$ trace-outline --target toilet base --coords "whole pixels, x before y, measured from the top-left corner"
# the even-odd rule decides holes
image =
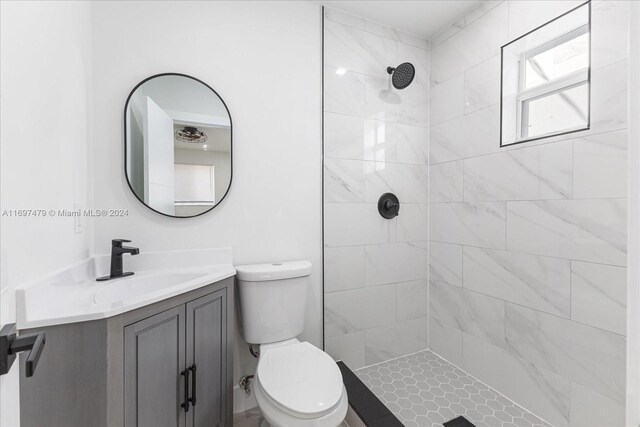
[[[272,427],[266,419],[263,419],[263,420],[259,427]],[[349,427],[349,426],[346,421],[343,421],[340,425],[339,427]]]

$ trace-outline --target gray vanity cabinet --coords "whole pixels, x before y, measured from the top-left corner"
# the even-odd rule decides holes
[[[184,399],[184,385],[180,373],[185,372],[185,307],[179,306],[125,327],[124,342],[124,384],[125,426],[185,427],[185,410],[180,406]]]
[[[225,409],[231,396],[226,391],[227,381],[226,377],[227,357],[226,346],[228,329],[226,325],[227,313],[226,290],[222,290],[186,304],[186,350],[187,364],[192,370],[190,379],[196,383],[192,393],[192,410],[187,417],[187,427],[216,426],[229,425]]]
[[[44,330],[47,334],[47,344],[39,363],[37,374],[30,378],[21,377],[21,426],[26,427],[40,427],[46,425],[72,427],[175,427],[232,426],[232,340],[234,336],[234,292],[233,277],[111,318],[20,331],[25,334]],[[186,397],[190,399],[188,411],[183,406]],[[185,371],[190,377],[185,389]]]
[[[227,331],[226,288],[215,292],[125,327],[124,337],[125,375],[125,427],[153,426],[158,427],[197,427],[226,425],[226,406],[227,400],[226,383],[226,349]]]

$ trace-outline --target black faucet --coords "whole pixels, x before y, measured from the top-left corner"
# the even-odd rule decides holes
[[[112,242],[110,275],[101,277],[96,279],[98,281],[104,281],[117,278],[133,275],[133,272],[123,272],[123,266],[122,255],[126,253],[133,255],[139,254],[139,248],[134,247],[122,246],[122,244],[131,242],[130,240],[122,239],[113,239]]]

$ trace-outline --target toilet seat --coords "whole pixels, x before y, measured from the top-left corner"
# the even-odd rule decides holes
[[[257,371],[257,379],[261,389],[270,402],[279,409],[297,418],[316,418],[324,416],[332,411],[340,404],[344,389],[342,376],[338,367],[331,357],[326,353],[309,343],[294,340],[282,345],[262,346]]]

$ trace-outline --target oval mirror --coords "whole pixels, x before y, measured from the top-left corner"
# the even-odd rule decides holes
[[[182,74],[168,73],[149,77],[137,85],[130,94],[125,105],[125,173],[129,186],[138,199],[151,209],[166,216],[179,217],[193,217],[208,212],[221,202],[229,190],[232,178],[232,125],[230,115],[225,103],[213,89],[198,79]]]

